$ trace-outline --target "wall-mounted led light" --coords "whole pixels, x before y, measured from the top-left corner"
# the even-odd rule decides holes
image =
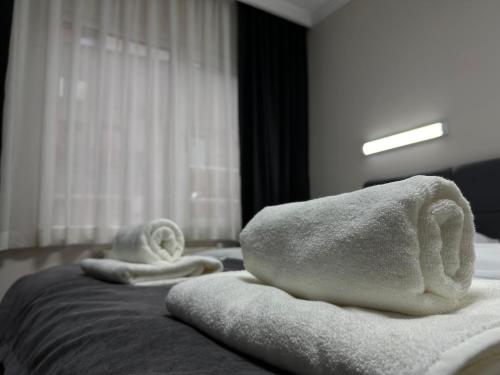
[[[364,143],[362,149],[364,155],[369,155],[421,142],[441,137],[447,134],[447,129],[446,124],[439,122],[403,132]]]

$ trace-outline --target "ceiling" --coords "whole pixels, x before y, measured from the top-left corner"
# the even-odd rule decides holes
[[[313,26],[349,2],[351,0],[239,0],[277,15],[308,27],[312,27]]]

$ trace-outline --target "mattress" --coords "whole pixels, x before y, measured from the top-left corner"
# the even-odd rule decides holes
[[[128,285],[106,283],[83,275],[78,265],[67,265],[53,268],[21,278],[9,290],[0,304],[0,362],[4,364],[4,375],[43,374],[97,375],[102,374],[142,374],[146,375],[169,374],[179,375],[194,374],[277,374],[283,372],[224,347],[191,327],[176,320],[165,310],[164,299],[170,287],[136,287]],[[226,258],[224,262],[226,270],[243,269],[241,260]]]

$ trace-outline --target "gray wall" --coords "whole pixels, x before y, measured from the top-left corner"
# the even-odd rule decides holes
[[[8,289],[18,278],[44,269],[63,264],[75,263],[84,258],[90,256],[96,251],[102,248],[98,246],[91,247],[82,245],[81,246],[59,247],[36,248],[16,249],[0,251],[0,301]]]
[[[309,37],[310,122],[310,163],[312,196],[321,196],[358,189],[366,179],[389,177],[431,170],[500,156],[500,0],[353,0],[310,30]],[[367,157],[361,155],[362,142],[444,119],[449,124],[449,135],[441,139]]]

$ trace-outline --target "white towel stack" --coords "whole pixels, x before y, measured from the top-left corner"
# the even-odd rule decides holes
[[[181,230],[173,221],[165,219],[159,219],[143,224],[125,226],[120,229],[114,240],[109,259],[85,259],[80,262],[81,269],[89,275],[102,280],[143,286],[175,284],[190,277],[223,271],[223,264],[215,258],[200,256],[182,256],[184,249],[184,236]]]
[[[304,202],[265,208],[252,219],[240,235],[246,271],[205,277],[175,286],[166,297],[167,308],[172,314],[232,347],[298,374],[452,374],[491,365],[490,357],[500,353],[500,281],[475,281],[470,291],[474,262],[473,234],[474,228],[470,206],[454,183],[443,178],[418,176],[403,181],[373,187],[347,194]]]

